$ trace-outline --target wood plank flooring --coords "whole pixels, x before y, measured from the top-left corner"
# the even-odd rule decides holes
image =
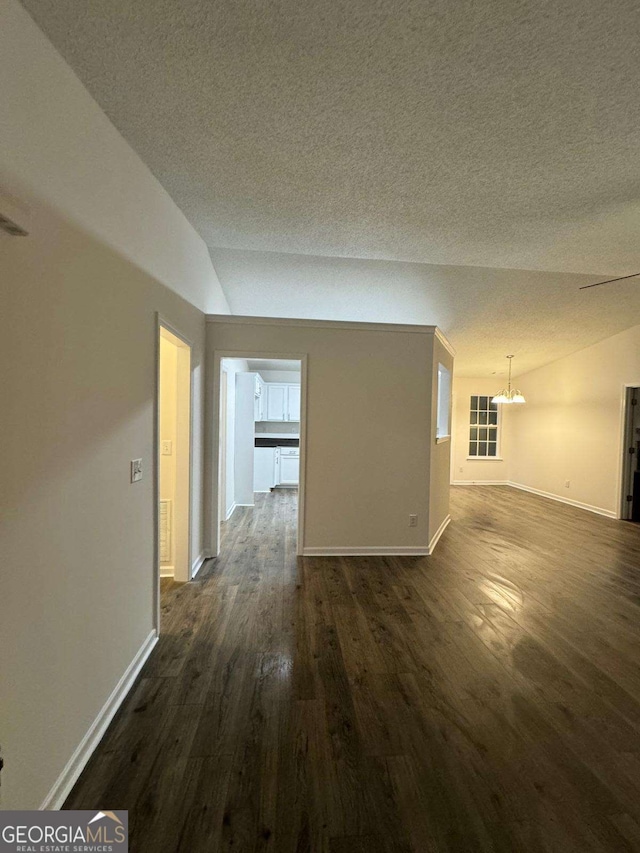
[[[163,583],[161,640],[64,808],[129,809],[132,852],[161,853],[233,850],[326,853],[526,851],[640,851],[640,529],[504,487],[456,487],[452,489],[452,521],[431,558],[295,558],[295,493],[280,491],[261,497],[255,509],[239,508],[225,526],[221,557],[207,564],[192,584]]]

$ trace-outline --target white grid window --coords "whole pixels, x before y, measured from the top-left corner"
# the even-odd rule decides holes
[[[469,452],[469,457],[480,458],[492,458],[498,456],[499,434],[499,413],[497,404],[491,402],[491,396],[471,395],[470,401]]]

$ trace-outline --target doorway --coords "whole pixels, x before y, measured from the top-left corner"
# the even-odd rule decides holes
[[[302,524],[301,509],[303,505],[306,392],[306,358],[237,353],[231,354],[216,353],[218,419],[217,485],[218,489],[215,553],[219,553],[221,540],[229,524],[237,525],[244,519],[258,531],[265,518],[273,519],[272,524],[277,524],[283,513],[275,508],[286,506],[289,520],[293,511],[298,531],[297,552],[302,548]],[[250,524],[254,515],[256,524]]]
[[[621,518],[640,523],[640,387],[627,387],[625,395],[624,419],[623,464],[621,507]]]
[[[191,346],[166,326],[159,324],[158,406],[158,554],[159,574],[161,578],[170,578],[178,582],[186,582],[190,580],[191,557],[190,552],[190,501],[191,411]]]

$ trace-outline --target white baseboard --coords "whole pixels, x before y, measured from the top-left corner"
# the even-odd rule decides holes
[[[581,509],[586,510],[605,517],[617,519],[619,515],[615,512],[564,497],[556,494],[536,489],[532,487],[510,481],[508,485],[514,488],[559,502]]]
[[[174,577],[175,573],[174,566],[170,565],[160,565],[160,577]]]
[[[452,480],[450,485],[511,485],[508,480]]]
[[[553,500],[607,517],[616,519],[620,517],[617,512],[594,506],[559,495],[541,490],[532,487],[506,480],[453,480],[450,485],[504,485]]]
[[[429,554],[432,554],[440,538],[451,521],[451,516],[448,514],[441,524],[429,543]]]
[[[234,502],[230,508],[228,509],[225,517],[225,521],[229,520],[236,508],[237,504]]]
[[[206,560],[210,559],[210,555],[206,552],[202,552],[194,562],[193,561],[191,572],[191,579],[193,580],[201,569],[203,565]]]
[[[59,810],[62,806],[123,701],[130,690],[158,640],[156,629],[150,632],[97,716],[42,803],[39,810]]]
[[[341,547],[304,547],[302,553],[303,556],[404,556],[426,556],[430,553],[428,546],[364,546],[358,547],[345,546]]]
[[[352,546],[318,548],[314,547],[305,547],[302,551],[302,556],[429,556],[433,551],[443,533],[451,520],[451,515],[447,515],[432,538],[428,546],[372,546],[350,547]]]

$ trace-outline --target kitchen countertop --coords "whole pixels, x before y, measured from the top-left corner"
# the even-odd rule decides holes
[[[280,438],[276,438],[272,436],[266,436],[256,436],[254,442],[254,446],[258,448],[262,447],[283,448],[299,447],[299,439],[294,437]]]

